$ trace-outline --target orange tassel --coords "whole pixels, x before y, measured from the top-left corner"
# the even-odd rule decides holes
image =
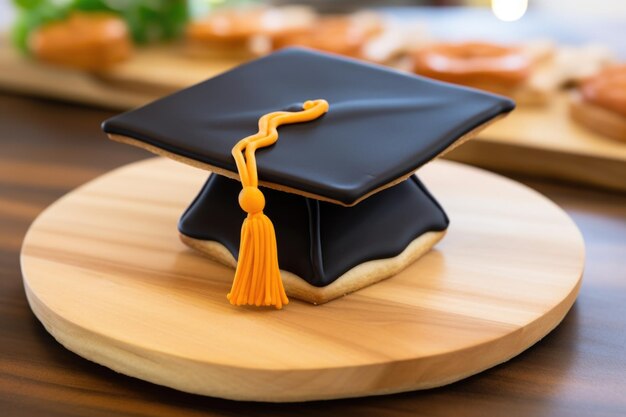
[[[242,226],[239,256],[235,276],[231,290],[227,296],[231,304],[238,305],[274,306],[280,309],[289,302],[281,280],[274,227],[271,221],[263,212],[265,198],[259,189],[255,155],[256,149],[273,145],[278,139],[277,126],[313,120],[328,112],[328,103],[324,100],[306,101],[301,112],[275,112],[264,115],[259,121],[259,130],[256,134],[243,139],[234,146],[232,151],[243,187],[239,197],[239,204],[248,215]]]

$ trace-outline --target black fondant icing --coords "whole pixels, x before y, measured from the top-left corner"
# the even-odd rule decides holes
[[[263,189],[267,204],[264,212],[273,220],[277,237],[280,269],[294,273],[312,285],[320,287],[330,284],[350,269],[366,261],[393,257],[401,253],[411,241],[428,231],[442,231],[448,227],[448,217],[415,175],[396,186],[382,191],[352,207],[346,207],[269,189]],[[237,181],[213,174],[178,223],[180,232],[190,237],[203,240],[217,241],[225,246],[236,258],[238,254],[241,225],[246,214],[238,207],[238,196],[242,185]]]
[[[258,119],[266,113],[284,109],[299,110],[303,100],[324,98],[331,104],[328,114],[312,122],[279,127],[280,138],[274,146],[257,151],[259,178],[263,181],[348,204],[352,204],[369,193],[410,173],[439,154],[465,134],[501,114],[511,111],[514,106],[512,100],[479,91],[443,83],[352,60],[300,49],[288,49],[252,62],[135,110],[114,117],[104,122],[103,129],[109,133],[128,136],[171,152],[223,169],[236,172],[231,149],[238,140],[256,132]]]

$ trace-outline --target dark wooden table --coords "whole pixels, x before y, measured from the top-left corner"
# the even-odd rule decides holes
[[[121,375],[83,359],[65,349],[46,332],[30,311],[23,292],[19,261],[20,244],[29,225],[41,210],[70,190],[110,169],[149,156],[142,151],[107,141],[99,129],[100,122],[111,114],[105,111],[16,96],[0,95],[0,416],[140,416],[259,415],[285,416],[289,415],[430,416],[626,416],[626,196],[595,190],[534,180],[521,180],[550,197],[571,215],[582,231],[587,245],[587,266],[579,299],[561,325],[541,342],[511,361],[461,382],[439,389],[381,397],[283,405],[235,402],[186,394]]]

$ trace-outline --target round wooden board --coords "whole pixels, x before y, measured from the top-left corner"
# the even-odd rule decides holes
[[[318,307],[294,300],[283,310],[232,307],[225,299],[234,271],[209,261],[183,245],[177,237],[177,220],[206,179],[207,173],[165,159],[152,159],[115,170],[66,195],[40,215],[27,234],[22,251],[22,267],[28,300],[36,316],[60,343],[83,357],[132,376],[188,392],[233,399],[283,402],[351,397],[415,390],[448,384],[508,360],[541,339],[559,323],[576,299],[584,263],[584,244],[578,229],[561,209],[541,195],[520,184],[485,171],[450,162],[436,161],[419,171],[421,177],[452,218],[448,234],[435,249],[395,277]]]

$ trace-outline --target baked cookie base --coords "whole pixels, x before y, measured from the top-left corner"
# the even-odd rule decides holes
[[[287,295],[316,305],[323,304],[381,281],[396,274],[428,252],[432,247],[444,237],[446,231],[435,231],[424,233],[413,241],[397,256],[390,258],[367,261],[352,268],[330,284],[323,287],[315,287],[295,274],[281,269],[281,275]],[[180,233],[179,235],[182,242],[213,260],[236,269],[236,260],[227,248],[218,242],[195,239]]]
[[[577,122],[589,129],[604,136],[619,140],[626,141],[626,118],[618,114],[605,109],[599,106],[585,102],[578,92],[573,92],[570,96],[570,116]]]

